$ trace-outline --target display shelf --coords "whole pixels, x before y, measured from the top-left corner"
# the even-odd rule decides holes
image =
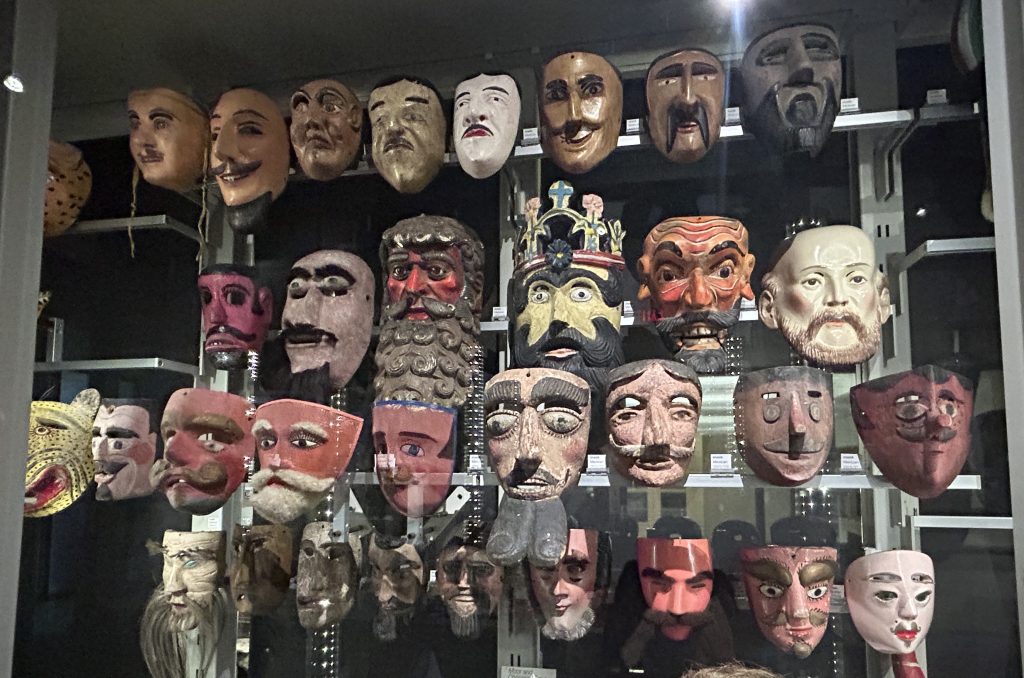
[[[927,240],[909,253],[901,257],[893,257],[890,266],[890,273],[896,275],[908,270],[924,259],[939,256],[960,254],[983,253],[993,253],[995,249],[995,237],[974,237]]]
[[[69,361],[35,362],[34,371],[38,373],[69,372],[112,371],[121,370],[159,370],[188,375],[194,377],[199,377],[199,366],[161,358],[131,358],[127,359],[73,360]]]
[[[916,515],[911,517],[911,525],[915,528],[952,529],[980,529],[1011,530],[1013,526],[1013,518],[996,516],[978,516]]]
[[[129,218],[121,218],[81,221],[76,223],[59,237],[127,231],[130,226],[133,231],[156,230],[168,230],[179,234],[194,241],[198,244],[202,244],[202,240],[197,230],[189,227],[168,215],[160,215],[140,216]]]

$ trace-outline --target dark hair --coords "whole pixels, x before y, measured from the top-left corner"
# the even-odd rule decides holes
[[[268,286],[265,280],[261,278],[256,268],[251,266],[236,264],[225,264],[213,264],[201,270],[200,276],[220,274],[235,274],[243,276],[251,280],[255,289],[251,308],[252,312],[258,315],[262,315],[265,310],[259,300],[259,290]]]
[[[681,47],[663,53],[655,57],[648,66],[645,71],[643,81],[645,89],[649,78],[651,71],[656,63],[668,57],[673,56],[681,52],[701,52],[711,56],[719,63],[721,70],[725,71],[725,67],[720,58],[711,51],[704,48],[694,47]],[[646,115],[650,113],[648,106],[646,94],[643,98],[643,109]]]
[[[502,76],[506,76],[513,80],[518,94],[522,99],[522,91],[521,86],[517,78],[508,71],[482,71],[462,78],[456,86],[456,94],[457,90],[458,84],[477,77],[484,76],[493,77]]]
[[[616,384],[622,381],[638,377],[652,365],[657,364],[670,374],[695,385],[699,393],[703,394],[699,377],[693,368],[683,363],[677,361],[661,359],[647,359],[628,363],[610,370],[608,379],[609,389],[614,388]]]

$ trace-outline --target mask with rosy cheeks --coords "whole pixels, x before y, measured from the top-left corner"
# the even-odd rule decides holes
[[[383,178],[400,193],[411,194],[421,192],[436,176],[443,165],[446,140],[446,121],[439,97],[434,87],[425,81],[401,79],[396,82],[379,85],[370,94],[368,108],[372,134],[372,160]]]
[[[253,494],[251,501],[253,508],[260,516],[273,523],[287,523],[314,509],[345,470],[355,449],[363,423],[363,419],[329,407],[300,400],[281,399],[268,402],[257,408],[252,426],[261,468],[252,478]]]
[[[443,503],[448,493],[455,462],[455,426],[457,410],[427,403],[408,401],[378,401],[373,407],[373,439],[376,471],[384,496],[393,507],[404,515],[416,518],[432,514]]]
[[[230,588],[235,607],[239,613],[253,615],[267,615],[274,611],[283,601],[288,591],[292,567],[292,538],[287,527],[280,525],[254,525],[248,526],[236,525],[232,541],[234,555],[229,572]]]
[[[218,369],[238,370],[246,367],[249,351],[260,352],[271,322],[273,310],[273,297],[269,288],[258,284],[254,268],[232,265],[214,265],[203,270],[198,279],[204,334],[204,352]]]
[[[802,484],[814,477],[823,466],[831,449],[834,419],[830,376],[826,373],[813,367],[785,366],[751,372],[740,376],[734,392],[735,428],[743,458],[759,478],[775,485],[790,486]]]
[[[609,374],[609,387],[605,406],[608,433],[608,450],[612,465],[620,475],[647,486],[662,487],[684,481],[687,477],[702,401],[701,386],[696,373],[686,365],[664,360],[649,360],[630,363],[614,369]]]
[[[934,611],[935,574],[932,559],[925,554],[907,550],[895,550],[870,554],[853,561],[847,568],[844,576],[846,599],[852,621],[860,634],[871,647],[881,653],[901,655],[916,651],[930,629]]]
[[[223,506],[244,478],[246,461],[255,455],[255,442],[251,433],[252,419],[248,414],[250,406],[247,400],[237,395],[200,389],[180,389],[172,394],[165,408],[161,425],[161,433],[164,443],[164,457],[153,465],[150,474],[151,484],[166,495],[171,505],[177,510],[200,515],[208,514]]]
[[[158,426],[150,417],[156,406],[155,402],[148,400],[127,400],[104,399],[100,404],[92,429],[92,451],[95,468],[96,499],[101,501],[130,499],[149,495],[154,491],[148,477],[155,458]]]
[[[596,612],[605,598],[597,580],[603,556],[599,554],[599,533],[595,530],[570,529],[565,553],[557,565],[548,569],[528,564],[533,596],[545,620],[541,632],[547,638],[565,641],[575,641],[586,635],[595,621]]]
[[[451,629],[456,638],[470,639],[479,637],[481,629],[496,612],[504,589],[504,568],[493,561],[482,548],[455,540],[444,549],[438,560],[436,589],[448,611]]]
[[[477,179],[487,178],[500,170],[512,151],[518,134],[521,105],[519,89],[515,79],[507,74],[481,74],[460,82],[455,91],[453,122],[453,136],[455,151],[461,166],[466,173]]]
[[[343,84],[332,80],[315,80],[304,85],[291,97],[291,110],[290,139],[300,166],[306,175],[317,181],[329,181],[339,177],[353,164],[360,148],[363,116],[362,108],[355,94]]]
[[[209,116],[186,95],[166,88],[133,91],[128,97],[127,104],[130,129],[129,138],[130,151],[145,181],[153,185],[178,192],[183,192],[195,187],[203,178],[205,160],[209,142]]]
[[[503,488],[513,499],[542,500],[560,496],[565,489],[577,484],[586,455],[591,413],[589,385],[582,379],[567,372],[542,368],[508,369],[486,383],[484,397],[485,425],[488,450]]]
[[[639,538],[637,542],[637,561],[643,595],[663,635],[672,640],[682,641],[688,638],[693,628],[700,621],[710,602],[713,583],[712,558],[707,539]]]
[[[801,659],[809,656],[824,635],[828,623],[832,584],[838,569],[836,549],[825,547],[801,547],[768,546],[740,550],[742,577],[751,609],[762,634],[778,648]]]
[[[43,227],[45,238],[59,235],[69,228],[77,219],[81,209],[90,196],[92,185],[91,171],[80,150],[72,145],[50,140],[49,149]]]
[[[688,364],[701,374],[723,372],[727,363],[723,343],[730,329],[738,320],[740,299],[754,299],[750,278],[756,259],[749,251],[748,232],[740,221],[722,217],[674,217],[657,224],[644,240],[643,254],[637,263],[641,285],[638,298],[650,300],[657,322],[658,330],[669,349],[676,352],[676,359]]]
[[[970,449],[970,426],[973,410],[973,386],[967,378],[933,365],[926,365],[909,371],[862,383],[850,389],[850,400],[855,425],[866,449],[887,479],[900,489],[918,498],[933,498],[943,493],[963,467]]]
[[[620,75],[610,63],[601,56],[585,52],[567,52],[554,57],[543,66],[540,84],[541,93],[540,112],[542,145],[546,154],[561,169],[574,175],[590,171],[606,158],[617,145],[622,116],[623,90]]]
[[[719,139],[725,104],[725,74],[721,62],[713,54],[701,49],[684,49],[669,53],[655,60],[648,69],[646,80],[647,121],[648,131],[654,145],[663,156],[676,163],[691,163],[700,160]]]
[[[401,317],[413,320],[426,320],[430,317],[420,301],[425,298],[452,305],[458,300],[464,290],[463,269],[459,250],[455,247],[442,248],[412,248],[393,251],[388,257],[386,287],[390,305],[402,302],[406,309]]]

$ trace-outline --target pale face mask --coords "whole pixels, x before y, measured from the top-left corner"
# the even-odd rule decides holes
[[[408,80],[401,81],[378,87],[371,92],[368,105],[372,134],[372,159],[382,177],[399,192],[409,194],[421,192],[440,171],[444,159],[446,128],[444,113],[437,95],[431,87]]]
[[[210,608],[225,573],[225,538],[223,532],[183,532],[166,530],[163,540],[163,563],[162,578],[165,596],[172,606],[172,624],[179,631],[187,631],[197,627],[200,614],[195,608]]]
[[[481,74],[462,82],[457,86],[454,100],[453,133],[454,146],[460,165],[466,173],[477,179],[484,179],[499,171],[511,153],[517,138],[521,108],[521,100],[517,84],[511,76],[506,74]]]
[[[176,192],[183,192],[193,188],[202,180],[210,133],[207,113],[185,95],[165,87],[134,91],[129,96],[127,102],[130,131],[129,140],[130,150],[138,169],[147,183]]]
[[[347,615],[354,604],[359,578],[358,568],[353,551],[342,535],[328,522],[310,522],[303,529],[299,553],[296,580],[296,598],[300,624],[306,629],[320,629],[330,625],[340,623]]]
[[[156,406],[154,402],[143,400],[122,400],[104,399],[97,412],[92,431],[92,451],[95,467],[96,499],[100,501],[120,500],[146,496],[152,493],[153,488],[149,481],[149,473],[155,459],[157,438],[157,432],[151,429],[150,409]]]
[[[872,648],[885,654],[905,654],[915,652],[929,630],[934,612],[935,573],[931,558],[925,554],[905,549],[870,554],[856,560],[849,565],[845,574],[846,601],[856,629]]]
[[[355,94],[343,84],[332,80],[315,80],[304,85],[292,95],[290,137],[299,165],[307,176],[318,181],[328,181],[340,177],[354,162],[360,148],[363,116],[362,108]]]

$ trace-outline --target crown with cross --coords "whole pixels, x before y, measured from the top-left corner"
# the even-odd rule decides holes
[[[515,266],[517,271],[527,271],[547,265],[559,270],[573,263],[612,268],[624,268],[625,264],[622,255],[623,228],[619,220],[603,219],[603,200],[595,194],[583,194],[581,201],[585,215],[571,208],[570,201],[574,193],[574,187],[567,181],[559,180],[551,184],[547,194],[552,202],[552,208],[540,214],[541,200],[537,196],[527,202],[525,223],[518,231],[515,252]]]

